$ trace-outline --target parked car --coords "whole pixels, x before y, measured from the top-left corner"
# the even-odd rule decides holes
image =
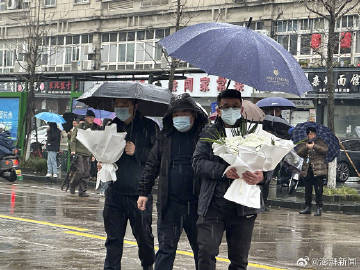
[[[356,173],[354,169],[346,155],[344,150],[341,149],[338,157],[337,164],[337,181],[339,182],[343,182],[347,181],[349,177],[354,176],[356,176]],[[359,169],[360,171],[360,138],[354,138],[349,139],[342,139],[340,140],[353,162],[358,171]]]

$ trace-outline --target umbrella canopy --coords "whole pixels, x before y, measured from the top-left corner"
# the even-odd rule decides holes
[[[73,103],[73,106],[72,111],[74,114],[81,115],[86,115],[87,110],[90,110],[94,112],[95,116],[95,118],[100,118],[104,119],[105,118],[109,118],[113,119],[115,116],[116,115],[112,112],[111,112],[104,110],[95,109],[81,102],[75,100]]]
[[[66,122],[62,116],[54,113],[48,112],[42,112],[37,114],[36,113],[35,117],[41,120],[43,120],[47,122],[53,122],[58,124],[62,124]]]
[[[182,29],[167,37],[160,41],[160,45],[164,47],[170,56],[183,60],[203,70],[209,74],[221,76],[253,87],[262,91],[277,91],[291,93],[301,96],[305,92],[312,90],[312,87],[303,70],[293,56],[278,43],[271,38],[247,28],[225,23],[200,23]]]
[[[295,104],[291,101],[285,98],[281,97],[267,97],[257,102],[256,105],[261,108],[270,107],[279,107],[283,109],[285,109],[296,108]]]
[[[78,100],[96,109],[100,109],[108,111],[113,111],[113,100],[116,98],[137,99],[138,103],[138,109],[143,115],[150,116],[162,116],[167,110],[172,94],[166,89],[149,84],[145,84],[137,82],[105,82],[95,86],[91,89],[83,94]]]
[[[333,133],[330,129],[322,125],[312,122],[304,122],[306,123],[301,123],[296,125],[294,129],[293,128],[291,134],[291,138],[294,143],[297,143],[303,140],[307,139],[306,129],[310,127],[314,127],[316,130],[316,136],[324,141],[328,146],[327,161],[329,162],[333,161],[335,157],[339,154],[340,148],[339,141],[338,139]]]
[[[243,110],[242,115],[244,119],[255,122],[262,122],[265,116],[264,112],[255,104],[250,101],[246,100],[243,100],[242,103]],[[217,112],[214,112],[208,117],[212,120],[214,120],[217,116]]]
[[[280,138],[289,140],[291,137],[289,134],[289,129],[293,128],[292,127],[286,120],[280,117],[278,117],[270,115],[266,115],[264,118],[263,123],[263,130],[264,130],[271,133]]]

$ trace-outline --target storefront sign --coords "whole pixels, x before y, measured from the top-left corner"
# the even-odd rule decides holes
[[[35,87],[35,92],[39,93],[58,94],[70,95],[72,85],[72,81],[49,81],[47,82],[41,82],[37,84],[36,82]],[[25,90],[25,82],[6,82],[4,83],[0,83],[0,91],[7,92],[21,92]],[[84,84],[76,80],[75,84],[74,91],[79,91],[84,89]]]
[[[17,137],[18,124],[19,104],[19,98],[0,98],[0,123],[4,124],[6,129],[6,130],[10,131],[11,137],[14,141]]]
[[[222,77],[204,74],[203,72],[198,74],[184,74],[187,78],[184,80],[175,80],[173,83],[173,93],[179,95],[177,94],[188,93],[194,97],[216,97],[218,94],[226,89],[228,83],[228,79]],[[238,82],[231,81],[229,88],[231,89],[235,89],[241,92],[243,97],[251,97],[252,91],[253,93],[253,88]],[[163,80],[165,81],[161,81],[162,87],[168,88],[168,81]]]
[[[360,93],[360,72],[356,73],[343,71],[345,72],[334,72],[335,93]],[[320,73],[309,73],[308,78],[313,87],[314,91],[318,93],[326,93],[327,91],[326,87],[327,83],[327,77],[325,72]]]
[[[295,104],[296,108],[314,108],[314,104],[312,100],[302,99],[300,100],[293,100],[291,101]]]

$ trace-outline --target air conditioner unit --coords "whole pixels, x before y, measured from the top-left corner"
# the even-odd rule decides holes
[[[72,61],[71,63],[72,71],[79,71],[81,67],[80,61]]]
[[[261,30],[254,30],[257,32],[267,36],[270,36],[270,32],[267,30],[263,29]]]
[[[92,60],[83,60],[85,61],[81,61],[81,70],[93,70],[94,68],[95,62]]]
[[[14,72],[26,72],[27,67],[27,63],[23,61],[15,61],[14,70]]]
[[[88,47],[87,54],[95,54],[95,49],[93,45],[94,44],[88,44]]]
[[[18,0],[8,0],[8,1],[7,9],[9,10],[13,10],[18,8]]]

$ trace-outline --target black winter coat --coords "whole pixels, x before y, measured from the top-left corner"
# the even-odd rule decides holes
[[[53,131],[48,130],[47,133],[47,140],[46,147],[47,151],[58,152],[59,152],[60,148],[60,145],[61,133],[59,129],[55,129],[57,130],[51,130]]]
[[[109,189],[106,199],[105,204],[110,205],[117,206],[119,196],[123,195],[128,196],[138,196],[138,186],[142,173],[144,167],[149,154],[155,142],[158,131],[158,127],[156,123],[150,119],[144,117],[137,113],[131,124],[126,126],[124,122],[116,118],[111,122],[117,124],[117,132],[127,132],[125,140],[133,142],[135,145],[135,152],[134,156],[128,156],[125,152],[116,163],[118,167],[117,173],[117,181],[114,182]]]
[[[230,180],[223,175],[225,169],[230,165],[218,156],[214,155],[212,148],[212,143],[200,139],[203,138],[209,138],[216,139],[217,135],[215,134],[225,134],[225,130],[223,122],[220,118],[217,118],[215,123],[211,126],[207,127],[202,133],[196,147],[193,157],[193,166],[195,174],[201,181],[198,206],[198,212],[199,216],[205,216],[212,201],[215,191],[216,185],[222,181],[228,181]],[[237,212],[239,216],[245,216],[259,213],[261,209],[255,209],[240,205],[237,205]],[[240,124],[242,120],[238,122]]]
[[[202,129],[208,121],[205,114],[188,95],[183,95],[170,103],[169,110],[164,116],[163,120],[164,128],[159,135],[154,146],[149,155],[139,185],[139,196],[146,196],[150,195],[156,179],[159,175],[158,194],[157,202],[158,206],[158,210],[160,217],[167,207],[169,186],[169,177],[171,158],[172,135],[175,131],[172,121],[172,113],[177,109],[182,109],[186,108],[195,112],[196,114],[195,122],[193,127],[195,130],[191,131],[194,145],[195,147]],[[196,197],[200,187],[196,186],[199,182],[194,179],[193,192]]]

